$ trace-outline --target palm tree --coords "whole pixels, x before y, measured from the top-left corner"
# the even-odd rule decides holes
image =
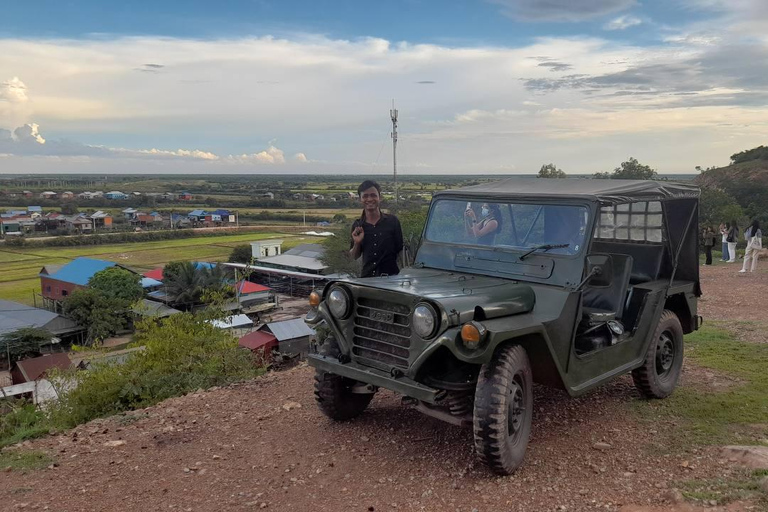
[[[201,264],[188,261],[181,261],[177,262],[171,262],[163,269],[163,279],[166,292],[172,305],[177,308],[188,309],[203,303],[202,297],[208,291],[225,291],[229,289],[225,281],[226,277],[222,267],[215,265],[209,267]]]

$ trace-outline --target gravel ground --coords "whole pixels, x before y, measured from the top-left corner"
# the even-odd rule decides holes
[[[685,438],[684,428],[668,418],[652,424],[636,421],[629,411],[631,402],[639,399],[629,377],[621,378],[582,398],[572,399],[560,392],[537,387],[533,434],[524,467],[511,477],[496,477],[475,461],[469,431],[439,422],[400,405],[397,395],[380,391],[365,414],[350,423],[334,423],[322,416],[313,403],[311,369],[303,365],[247,383],[190,394],[126,416],[94,421],[63,434],[25,443],[25,447],[48,452],[57,462],[46,470],[0,473],[0,510],[127,511],[179,510],[184,511],[254,510],[337,511],[576,511],[603,510],[633,512],[716,510],[758,510],[746,503],[735,503],[726,508],[698,509],[678,502],[680,497],[671,487],[675,481],[729,476],[735,470],[719,457],[717,448],[683,448],[671,440]],[[768,277],[764,271],[745,280],[724,265],[702,269],[705,298],[700,311],[708,320],[748,320],[766,308],[758,299]],[[737,385],[736,381],[687,364],[682,386]]]

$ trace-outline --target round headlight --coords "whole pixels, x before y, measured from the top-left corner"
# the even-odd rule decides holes
[[[413,312],[412,318],[413,330],[422,338],[427,339],[433,336],[437,327],[438,323],[437,315],[433,307],[427,304],[422,303],[422,304],[417,305]]]
[[[336,318],[343,319],[348,315],[350,307],[350,301],[347,293],[342,288],[334,288],[329,294],[326,301],[331,312]]]

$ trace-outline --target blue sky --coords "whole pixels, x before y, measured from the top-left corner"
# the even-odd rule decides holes
[[[531,173],[550,161],[572,173],[609,170],[631,155],[667,173],[691,172],[694,166],[722,165],[732,153],[764,143],[768,130],[768,3],[761,0],[687,0],[667,1],[601,0],[353,1],[180,1],[115,3],[45,1],[5,4],[0,19],[0,172],[385,172],[392,161],[389,151],[380,151],[389,133],[388,109],[394,97],[401,112],[401,168],[410,173]]]

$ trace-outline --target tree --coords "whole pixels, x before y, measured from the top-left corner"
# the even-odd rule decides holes
[[[0,351],[3,355],[8,357],[9,364],[16,361],[29,357],[35,357],[40,355],[40,346],[49,342],[54,337],[52,333],[45,329],[33,327],[23,327],[14,331],[6,332],[0,335]]]
[[[252,249],[250,245],[244,244],[234,247],[228,259],[228,262],[233,263],[237,263],[250,264],[253,262]]]
[[[640,164],[637,159],[630,157],[628,161],[622,162],[619,167],[615,168],[612,173],[596,173],[593,177],[600,179],[624,179],[647,180],[658,178],[657,172],[649,166],[647,165]]]
[[[78,204],[71,202],[66,202],[61,204],[61,213],[65,215],[73,215],[79,213]]]
[[[102,291],[90,288],[76,290],[63,301],[63,314],[87,330],[87,341],[97,343],[114,334],[125,326],[127,322],[127,308],[124,300],[108,297]]]
[[[702,188],[700,197],[699,216],[699,221],[702,226],[710,225],[716,228],[720,223],[729,221],[733,219],[740,220],[744,215],[744,211],[735,198],[727,193],[716,189]]]
[[[345,223],[347,219],[345,215],[342,213],[338,213],[333,216],[332,221],[335,224]]]
[[[567,178],[566,173],[560,169],[557,168],[554,164],[550,163],[550,164],[543,165],[539,171],[538,176],[540,178]]]
[[[320,257],[321,262],[328,267],[332,273],[347,274],[354,277],[359,277],[361,270],[361,260],[352,260],[348,254],[351,247],[351,232],[352,222],[347,222],[341,227],[334,230],[334,236],[328,236],[323,240],[324,252]]]
[[[230,293],[231,289],[226,283],[223,267],[217,266],[208,267],[188,261],[178,261],[167,264],[163,271],[163,279],[166,291],[170,298],[173,305],[186,309],[203,303],[206,292]]]
[[[95,273],[88,282],[89,287],[102,293],[109,299],[114,299],[124,302],[124,308],[143,297],[143,289],[141,285],[141,279],[139,275],[119,267],[111,267]]]

